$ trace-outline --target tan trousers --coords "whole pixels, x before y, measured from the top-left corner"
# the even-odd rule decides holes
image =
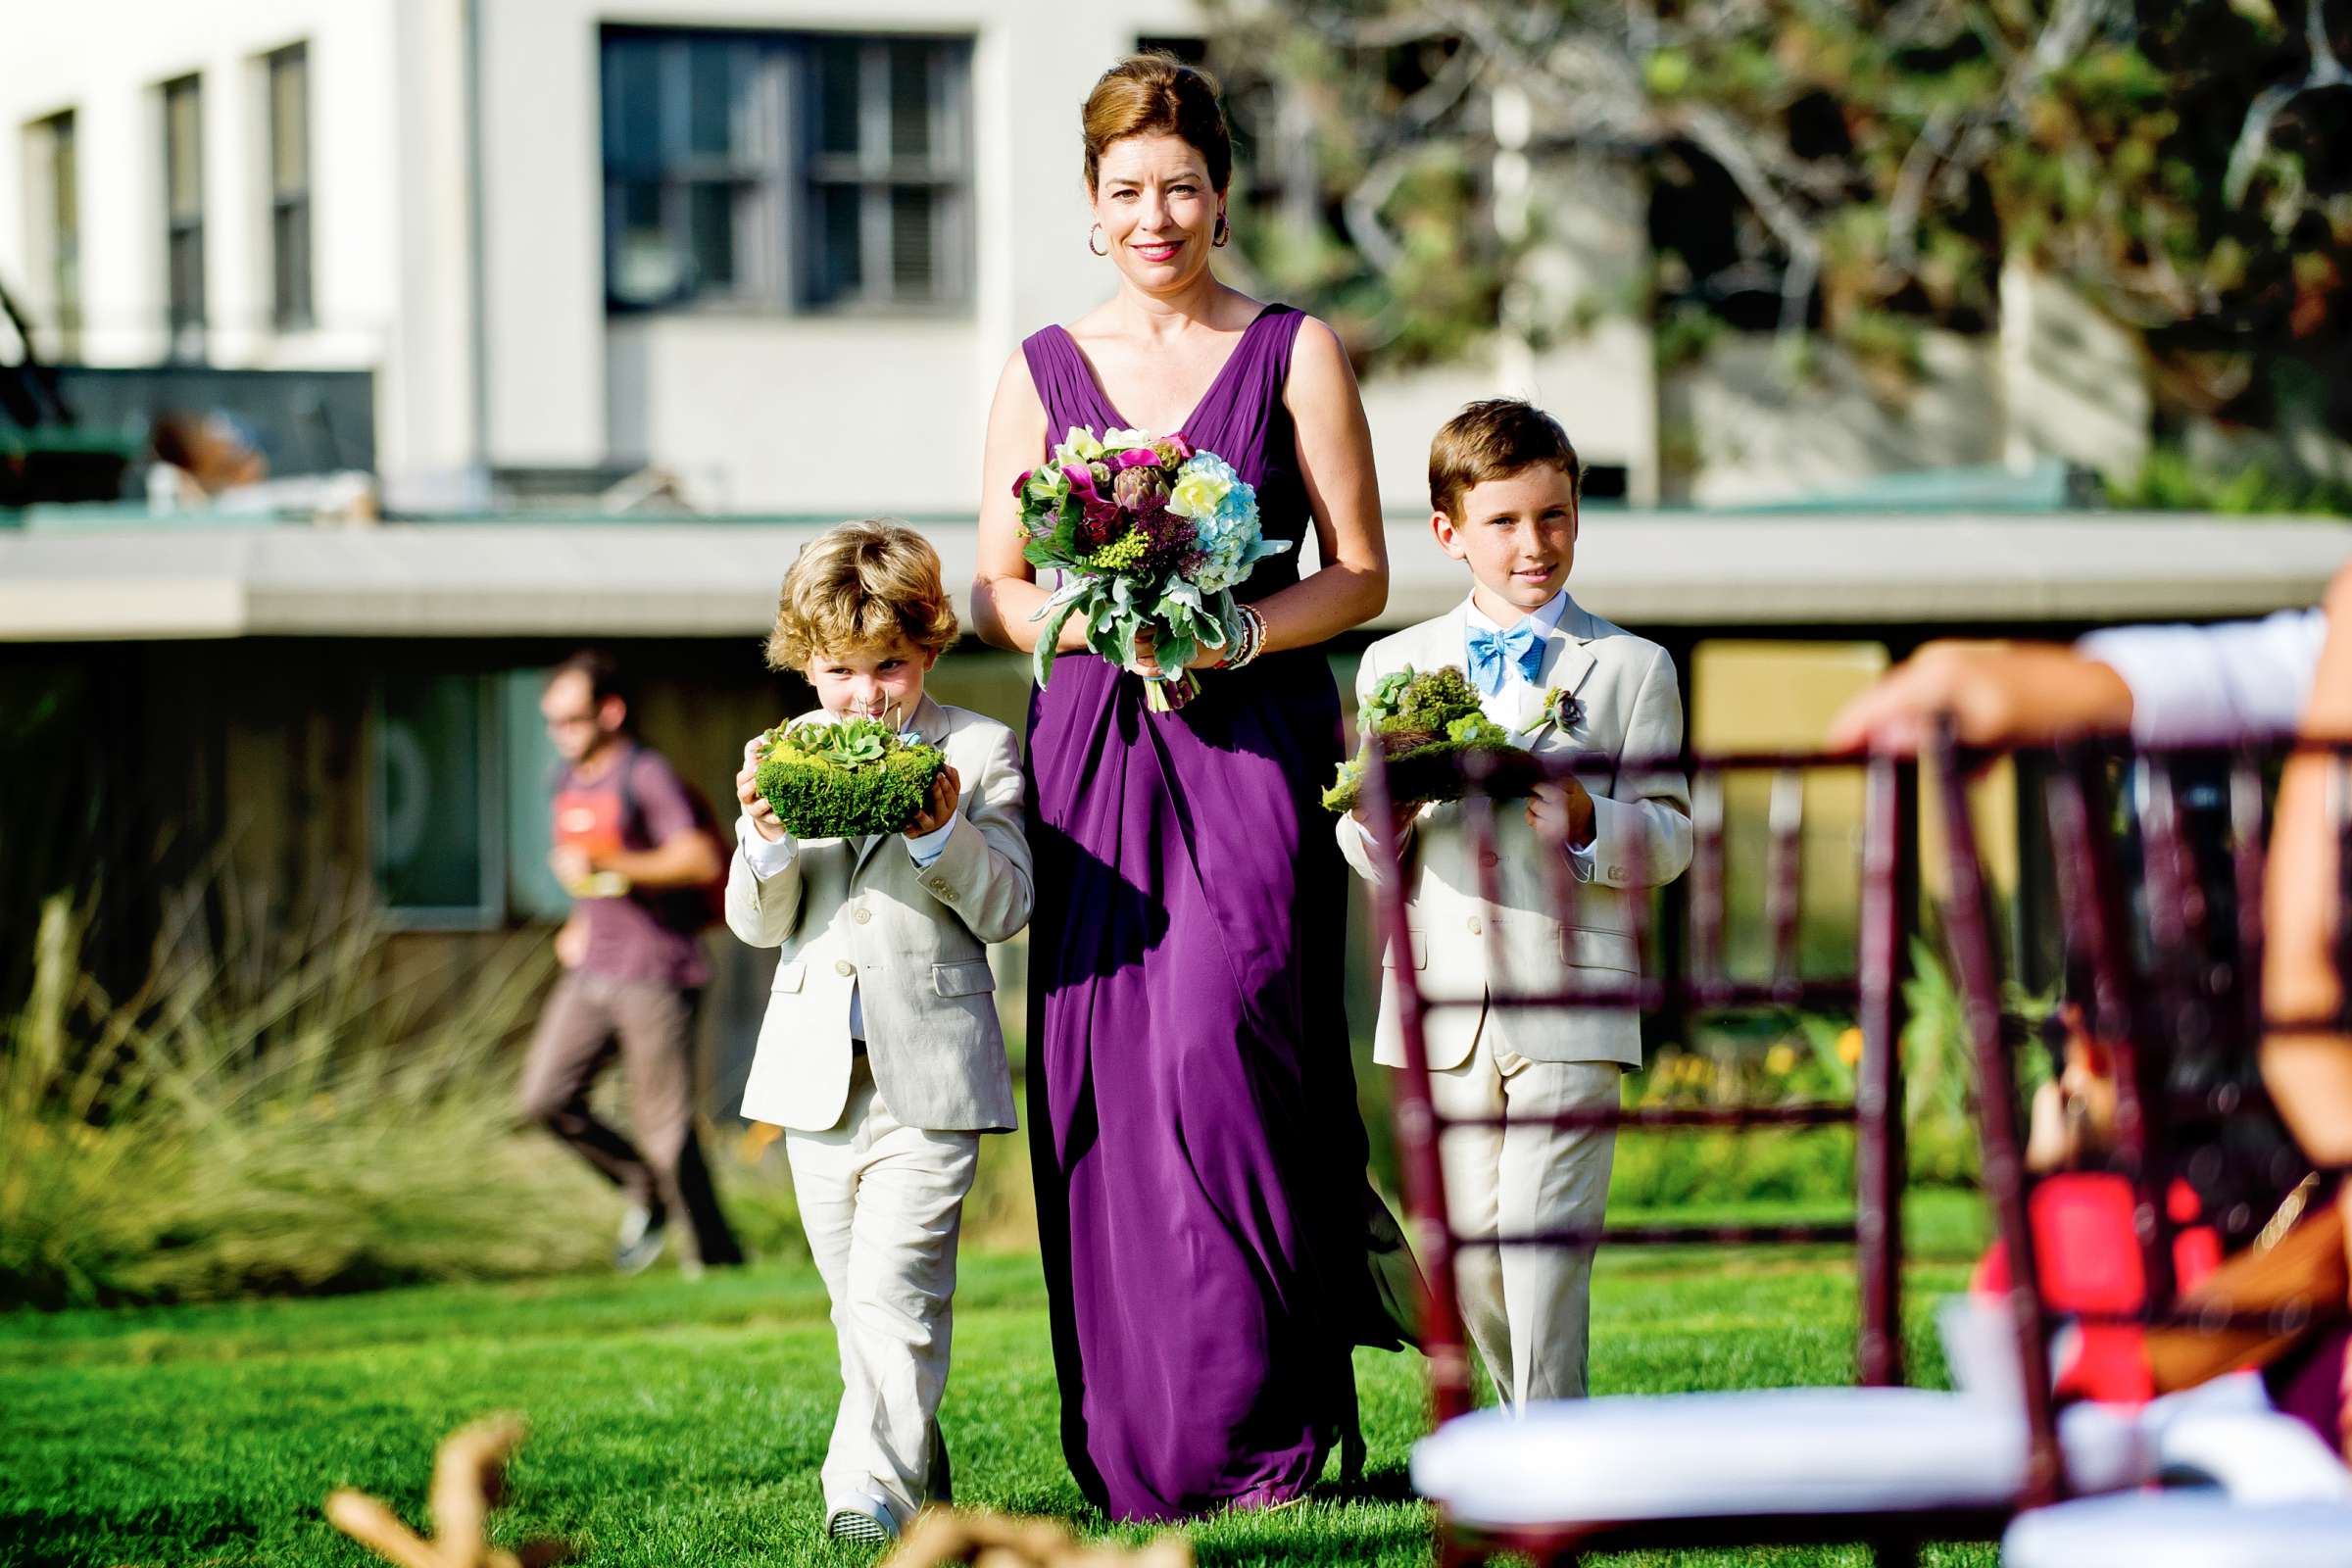
[[[1532,1399],[1581,1397],[1587,1394],[1591,1249],[1467,1247],[1458,1255],[1457,1282],[1467,1328],[1502,1400],[1517,1408]],[[1449,1129],[1443,1139],[1444,1172],[1453,1228],[1464,1235],[1489,1236],[1599,1225],[1604,1217],[1614,1144],[1614,1129],[1559,1131],[1548,1126],[1515,1121],[1505,1127]],[[1560,1110],[1613,1107],[1620,1103],[1622,1069],[1614,1062],[1543,1062],[1508,1054],[1498,1063],[1484,1033],[1469,1057],[1454,1068],[1431,1073],[1434,1107],[1444,1116],[1535,1116]]]
[[[693,1256],[708,1265],[741,1262],[741,1250],[723,1217],[694,1131],[693,1019],[697,994],[650,981],[627,980],[574,970],[566,972],[550,992],[523,1070],[519,1099],[524,1116],[545,1126],[633,1200],[680,1221]],[[626,1073],[635,1144],[589,1109],[589,1091],[617,1050]]]
[[[961,1206],[974,1177],[979,1134],[966,1131],[935,1132],[900,1125],[877,1094],[866,1058],[855,1060],[844,1119],[826,1132],[786,1131],[784,1141],[803,1225],[830,1298],[844,1391],[820,1478],[828,1512],[868,1492],[887,1501],[903,1528],[926,1500],[948,1500],[947,1458],[936,1420],[948,1373]]]

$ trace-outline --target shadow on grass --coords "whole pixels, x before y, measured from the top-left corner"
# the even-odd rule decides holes
[[[245,1512],[223,1501],[207,1500],[182,1503],[146,1503],[126,1512],[32,1507],[0,1508],[0,1560],[13,1568],[86,1568],[90,1563],[189,1561],[224,1556],[232,1560],[252,1560],[264,1534]]]

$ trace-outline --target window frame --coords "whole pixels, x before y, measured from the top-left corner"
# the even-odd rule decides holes
[[[203,74],[191,73],[160,82],[157,91],[161,111],[163,257],[167,358],[176,361],[202,360],[208,331],[205,173]],[[193,204],[184,215],[176,203],[179,171],[176,104],[183,99],[189,103],[187,161]],[[192,259],[187,269],[190,291],[182,296],[181,243]]]
[[[28,172],[47,198],[40,211],[28,204],[25,210],[28,251],[46,276],[53,313],[54,359],[73,359],[78,351],[81,321],[78,125],[75,109],[71,107],[26,121],[23,127]]]
[[[965,318],[974,307],[975,176],[971,36],[946,33],[785,30],[606,24],[600,31],[599,67],[606,313],[609,319],[661,315],[781,315],[815,318],[862,316],[921,318]],[[733,283],[710,287],[686,279],[667,298],[623,298],[616,290],[627,204],[649,187],[658,192],[658,222],[684,278],[697,259],[693,192],[713,185],[732,185]],[[688,151],[692,49],[728,49],[746,122],[728,155],[699,158]],[[847,42],[860,50],[859,147],[856,154],[820,153],[818,66],[823,50]],[[930,291],[919,297],[873,283],[891,272],[892,193],[912,186],[931,190]],[[912,166],[889,156],[891,49],[927,50],[927,160]],[[859,288],[836,293],[825,287],[821,189],[858,188]],[[622,147],[615,116],[622,93],[620,51],[634,45],[653,57],[651,119],[660,144],[650,153]]]
[[[283,333],[306,331],[317,326],[315,227],[313,218],[315,137],[308,40],[301,40],[260,56],[263,102],[263,194],[272,330]],[[279,97],[282,81],[293,76],[299,159],[298,178],[285,180]],[[291,268],[285,255],[288,230],[299,232],[299,259]]]
[[[379,676],[372,684],[369,701],[368,763],[366,775],[368,875],[378,916],[388,930],[460,932],[500,930],[508,925],[507,840],[503,707],[496,677],[473,671],[440,671],[429,674],[430,679],[467,682],[472,687],[476,737],[474,789],[479,850],[476,902],[470,905],[396,905],[385,890],[381,858],[388,832],[384,742],[388,721],[388,683]]]

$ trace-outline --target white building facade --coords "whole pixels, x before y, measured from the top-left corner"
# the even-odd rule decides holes
[[[1142,39],[1198,35],[1185,0],[1127,0],[1085,8],[1024,0],[781,4],[771,0],[219,0],[202,7],[94,0],[12,17],[0,80],[0,278],[30,317],[41,355],[98,365],[151,365],[177,357],[220,366],[366,368],[376,373],[377,454],[396,502],[463,504],[490,469],[665,467],[708,510],[970,514],[987,402],[1005,355],[1036,325],[1075,314],[1106,289],[1105,263],[1088,253],[1076,111],[1097,73]]]

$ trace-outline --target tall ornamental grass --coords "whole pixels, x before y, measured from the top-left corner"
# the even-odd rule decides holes
[[[81,914],[62,896],[41,906],[28,1001],[15,1018],[0,1018],[0,1306],[172,1301],[524,1274],[576,1266],[604,1252],[613,1200],[546,1135],[515,1124],[514,1040],[527,1028],[551,961],[544,940],[515,937],[464,976],[403,977],[369,916],[348,910],[285,922],[215,890],[193,892],[166,910],[150,974],[132,997],[106,996],[80,965]]]

